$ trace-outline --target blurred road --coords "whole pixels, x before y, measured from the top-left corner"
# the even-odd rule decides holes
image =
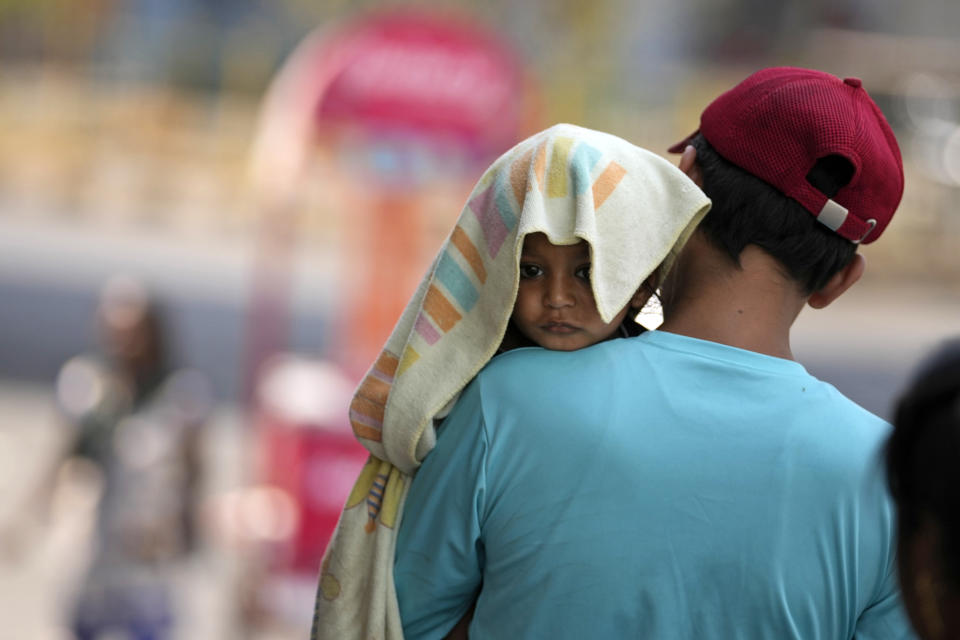
[[[56,413],[52,389],[8,380],[0,382],[0,621],[0,640],[71,640],[67,624],[71,604],[94,548],[95,511],[102,487],[98,476],[84,468],[62,469],[59,464],[70,435]],[[283,618],[253,629],[245,628],[239,603],[246,560],[239,551],[221,545],[208,534],[198,553],[174,568],[175,639],[302,640],[308,633],[315,583],[313,578],[273,581],[274,599],[283,599]],[[222,407],[209,425],[204,448],[204,494],[213,499],[249,482],[250,431],[232,408]]]

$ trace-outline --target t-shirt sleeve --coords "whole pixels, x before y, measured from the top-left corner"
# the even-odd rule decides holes
[[[394,575],[404,635],[407,640],[443,637],[469,609],[481,585],[483,557],[480,529],[486,480],[485,466],[488,447],[478,385],[475,380],[464,392],[439,430],[436,447],[428,454],[413,480],[405,503],[397,541]]]

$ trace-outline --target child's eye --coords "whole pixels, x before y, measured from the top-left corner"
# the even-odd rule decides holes
[[[584,280],[589,281],[590,279],[590,265],[584,265],[577,268],[575,272],[575,276]]]
[[[541,267],[535,264],[527,263],[520,263],[520,275],[521,279],[525,279],[534,278],[542,275],[543,271]]]

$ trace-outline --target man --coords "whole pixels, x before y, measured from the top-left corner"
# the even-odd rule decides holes
[[[899,205],[903,184],[901,156],[890,127],[858,81],[807,70],[779,68],[760,71],[715,100],[702,114],[700,131],[673,149],[683,152],[679,165],[713,199],[713,208],[687,245],[664,287],[665,323],[660,330],[570,353],[520,349],[494,360],[464,392],[411,485],[397,542],[395,578],[406,639],[444,637],[476,601],[470,638],[909,638],[894,575],[894,516],[878,457],[889,426],[811,376],[791,358],[790,327],[805,304],[825,308],[859,279],[865,267],[856,245],[877,239]]]

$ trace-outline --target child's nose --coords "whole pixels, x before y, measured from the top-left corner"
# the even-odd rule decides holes
[[[565,278],[560,277],[556,277],[549,280],[545,294],[545,305],[550,308],[559,308],[573,305],[575,301],[570,285]]]

